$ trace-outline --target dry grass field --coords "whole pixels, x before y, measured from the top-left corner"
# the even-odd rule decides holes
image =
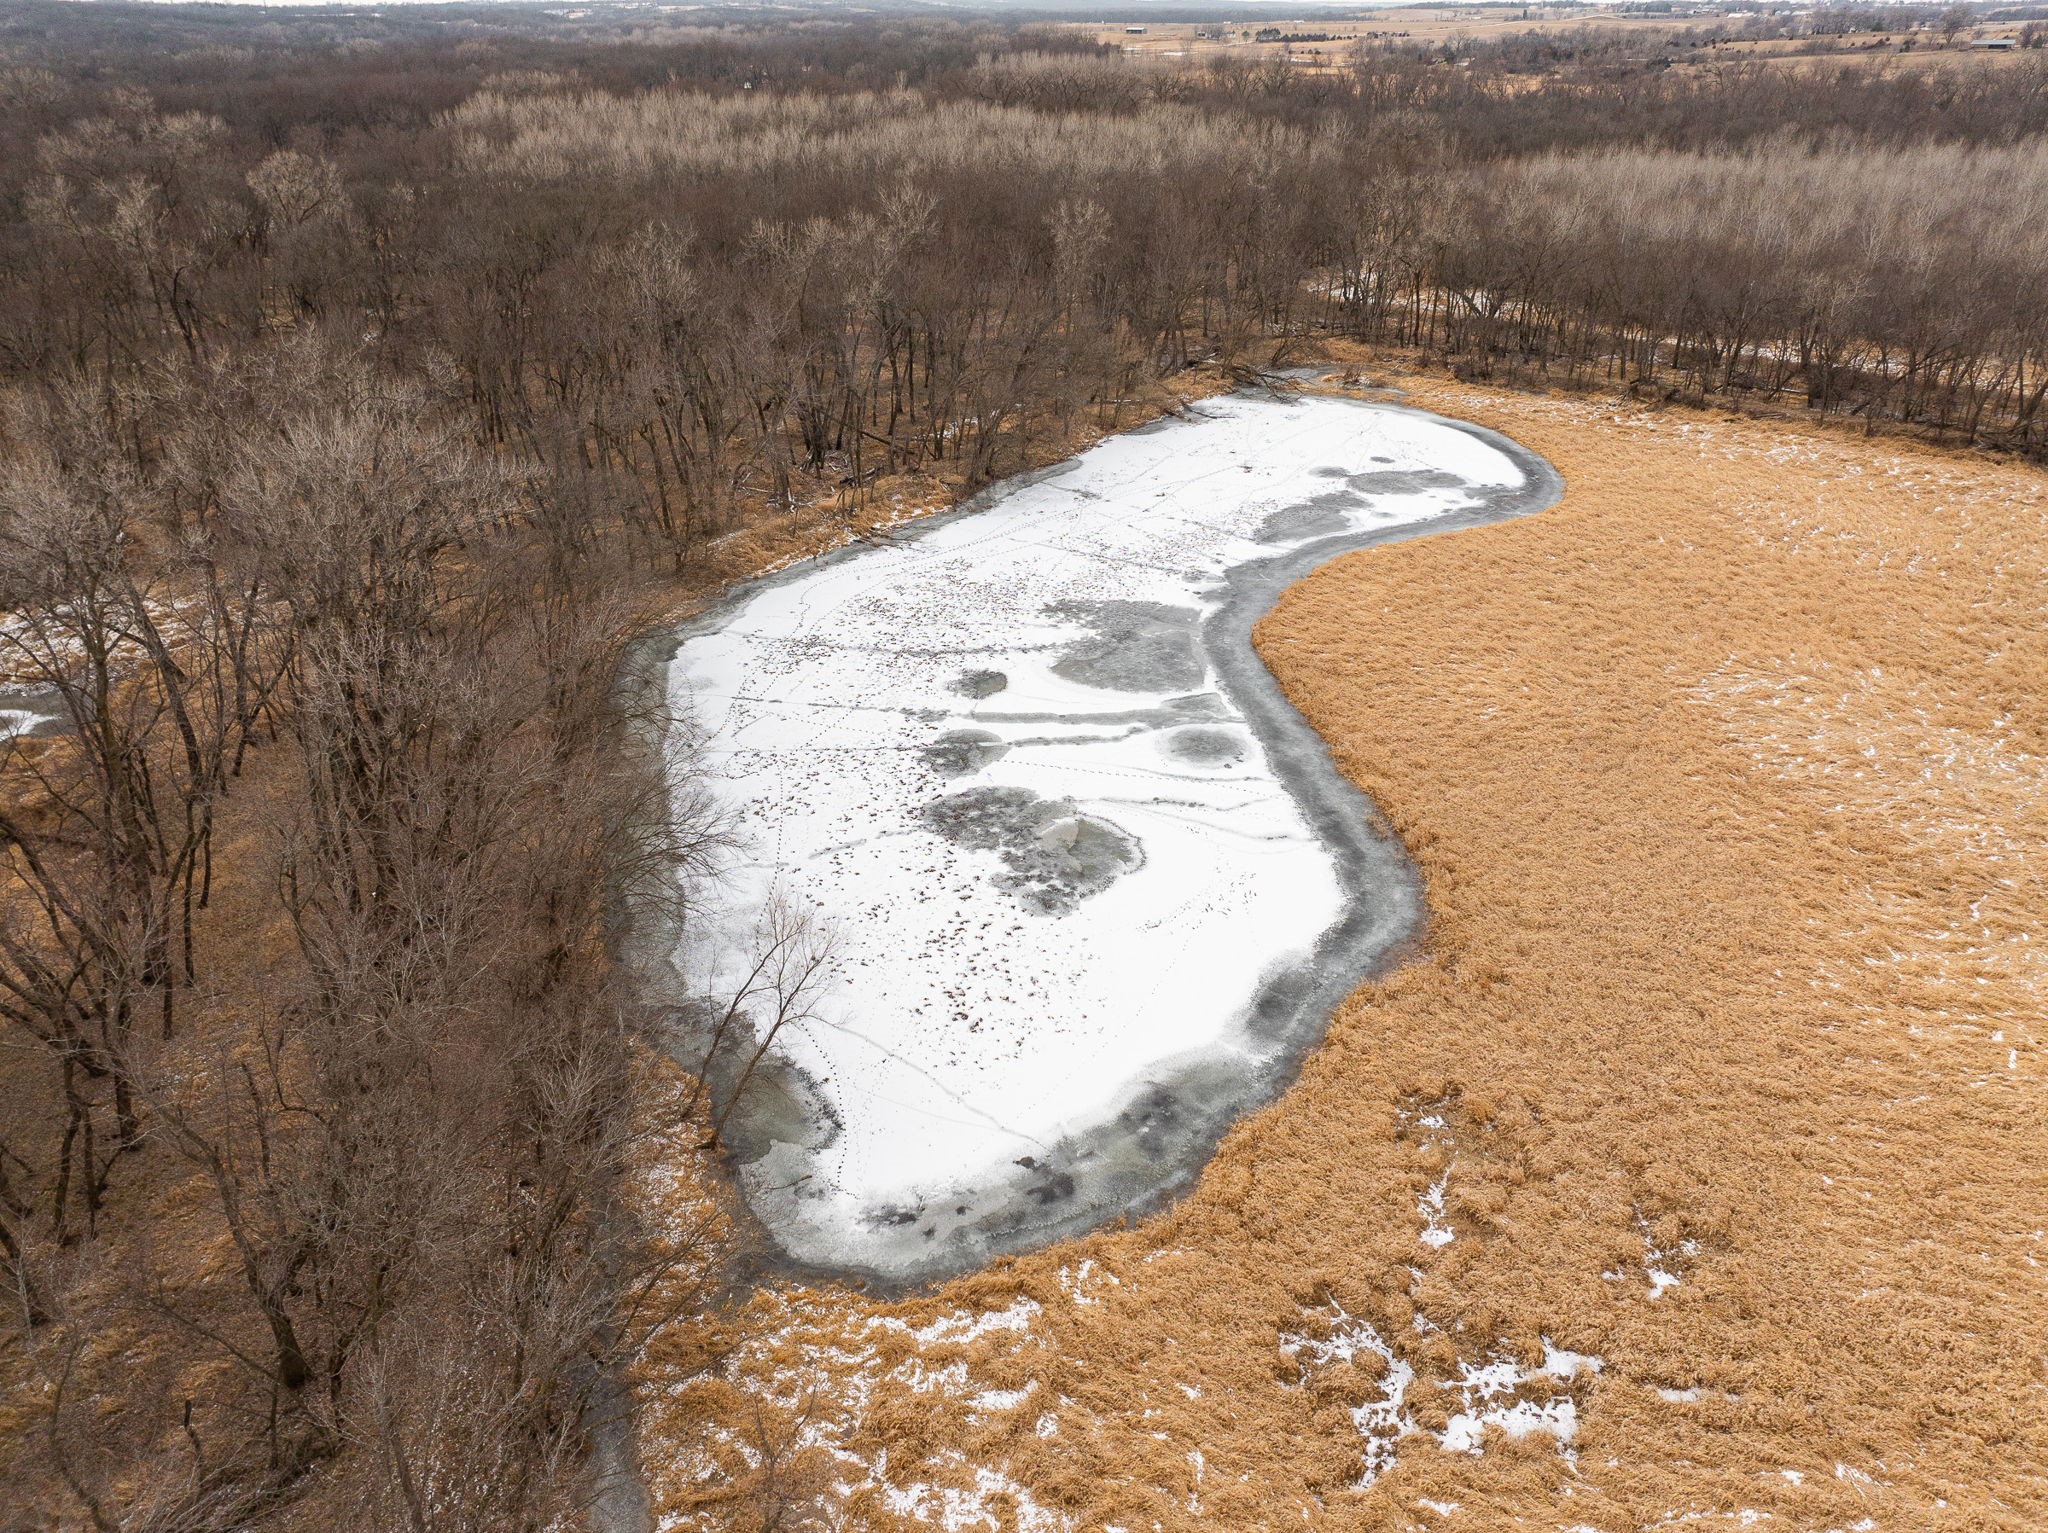
[[[1119,48],[1123,53],[1155,61],[1190,61],[1203,64],[1226,58],[1250,63],[1286,60],[1311,70],[1344,68],[1359,42],[1416,48],[1489,42],[1532,34],[1563,35],[1588,31],[1656,39],[1675,30],[1740,29],[1744,13],[1708,11],[1695,15],[1623,15],[1606,6],[1400,6],[1360,12],[1338,19],[1313,15],[1261,17],[1255,22],[1059,23],[1061,28]],[[1713,48],[1713,61],[1830,68],[1892,64],[1914,69],[2011,67],[2035,55],[2019,49],[2003,53],[1969,46],[1971,38],[2019,37],[2021,23],[1996,20],[1968,28],[1946,47],[1932,33],[1853,34],[1839,39],[1726,37]],[[1259,40],[1260,31],[1273,31],[1310,41]]]
[[[1259,630],[1261,653],[1426,871],[1431,931],[1416,961],[1352,996],[1289,1094],[1235,1130],[1191,1194],[1156,1218],[1016,1260],[900,1303],[783,1282],[759,1289],[710,1341],[727,1359],[708,1381],[681,1382],[698,1355],[654,1361],[642,1445],[669,1526],[799,1526],[793,1503],[821,1486],[835,1526],[1029,1529],[1556,1528],[2038,1529],[2048,1523],[2048,1079],[2040,915],[2048,906],[2048,478],[1986,459],[1775,422],[1411,382],[1419,403],[1501,429],[1551,459],[1569,483],[1564,503],[1536,518],[1345,557],[1293,588]]]

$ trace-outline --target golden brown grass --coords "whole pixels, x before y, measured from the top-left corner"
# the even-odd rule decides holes
[[[1296,1528],[1732,1526],[1746,1512],[1795,1528],[2037,1528],[2048,1524],[2048,1132],[2040,935],[2048,818],[2048,482],[2035,470],[1799,426],[1417,384],[1431,407],[1498,427],[1551,459],[1569,481],[1564,504],[1537,518],[1343,558],[1292,589],[1258,631],[1261,652],[1424,867],[1432,921],[1423,957],[1352,997],[1286,1097],[1236,1128],[1191,1194],[1158,1218],[1013,1261],[893,1306],[834,1289],[770,1285],[732,1318],[733,1359],[712,1384],[668,1390],[658,1363],[644,1432],[658,1500],[692,1516],[762,1509],[701,1492],[703,1471],[779,1451],[858,1528],[937,1517],[947,1489],[999,1526]],[[1281,1351],[1287,1334],[1328,1335],[1334,1302],[1416,1370],[1408,1421],[1437,1429],[1457,1406],[1458,1365],[1540,1357],[1544,1341],[1603,1359],[1601,1371],[1523,1387],[1524,1399],[1576,1407],[1575,1458],[1542,1431],[1451,1454],[1417,1431],[1370,1488],[1356,1489],[1367,1446],[1348,1409],[1379,1394],[1379,1362],[1311,1367]],[[1424,1245],[1419,1201],[1441,1178],[1451,1243]],[[1652,1267],[1679,1279],[1653,1299]]]

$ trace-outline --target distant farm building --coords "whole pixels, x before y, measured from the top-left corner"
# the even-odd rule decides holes
[[[2018,45],[2013,37],[1974,38],[1971,42],[1972,48],[1999,51],[2012,50]]]
[[[1141,25],[1131,25],[1124,28],[1125,34],[1141,35],[1148,32],[1148,27]]]

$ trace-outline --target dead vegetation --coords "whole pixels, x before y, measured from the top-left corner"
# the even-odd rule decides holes
[[[1796,427],[1607,401],[1509,397],[1414,381],[1420,401],[1508,432],[1562,469],[1568,497],[1539,518],[1340,559],[1291,591],[1258,632],[1267,661],[1424,866],[1432,911],[1427,955],[1351,999],[1287,1097],[1234,1131],[1192,1194],[1156,1219],[1020,1259],[896,1305],[786,1284],[761,1290],[731,1322],[736,1344],[715,1386],[667,1391],[655,1366],[646,1435],[657,1497],[693,1526],[1426,1527],[1732,1525],[1746,1513],[1808,1528],[2034,1528],[2048,1515],[2039,1479],[2042,1248],[2041,966],[2028,917],[2043,907],[2043,481],[2035,470]],[[716,1464],[765,1465],[768,1442],[810,1490],[795,1506],[697,1494]]]

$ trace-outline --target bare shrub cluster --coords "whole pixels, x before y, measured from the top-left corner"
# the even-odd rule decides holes
[[[442,424],[427,389],[382,377],[349,349],[310,335],[94,397],[60,390],[17,418],[0,495],[0,571],[19,665],[56,690],[71,728],[59,738],[11,743],[0,996],[11,1056],[0,1142],[0,1252],[10,1293],[5,1364],[18,1418],[1,1451],[25,1504],[108,1528],[243,1527],[316,1491],[322,1526],[356,1515],[374,1527],[540,1527],[579,1510],[593,1406],[612,1370],[660,1319],[635,1298],[661,1250],[640,1238],[616,1188],[635,1123],[629,999],[612,982],[604,948],[617,881],[664,854],[665,783],[637,767],[610,692],[631,614],[595,562],[546,557],[530,487]]]
[[[2039,452],[2048,340],[2048,246],[2034,212],[2048,192],[2048,151],[2036,140],[2010,147],[1823,148],[1801,153],[1622,150],[1531,157],[1488,167],[1461,183],[1450,230],[1416,249],[1397,238],[1360,247],[1341,291],[1364,311],[1359,329],[1448,350],[1483,370],[1497,362],[1544,375],[1796,400],[1815,411],[1915,422]]]

